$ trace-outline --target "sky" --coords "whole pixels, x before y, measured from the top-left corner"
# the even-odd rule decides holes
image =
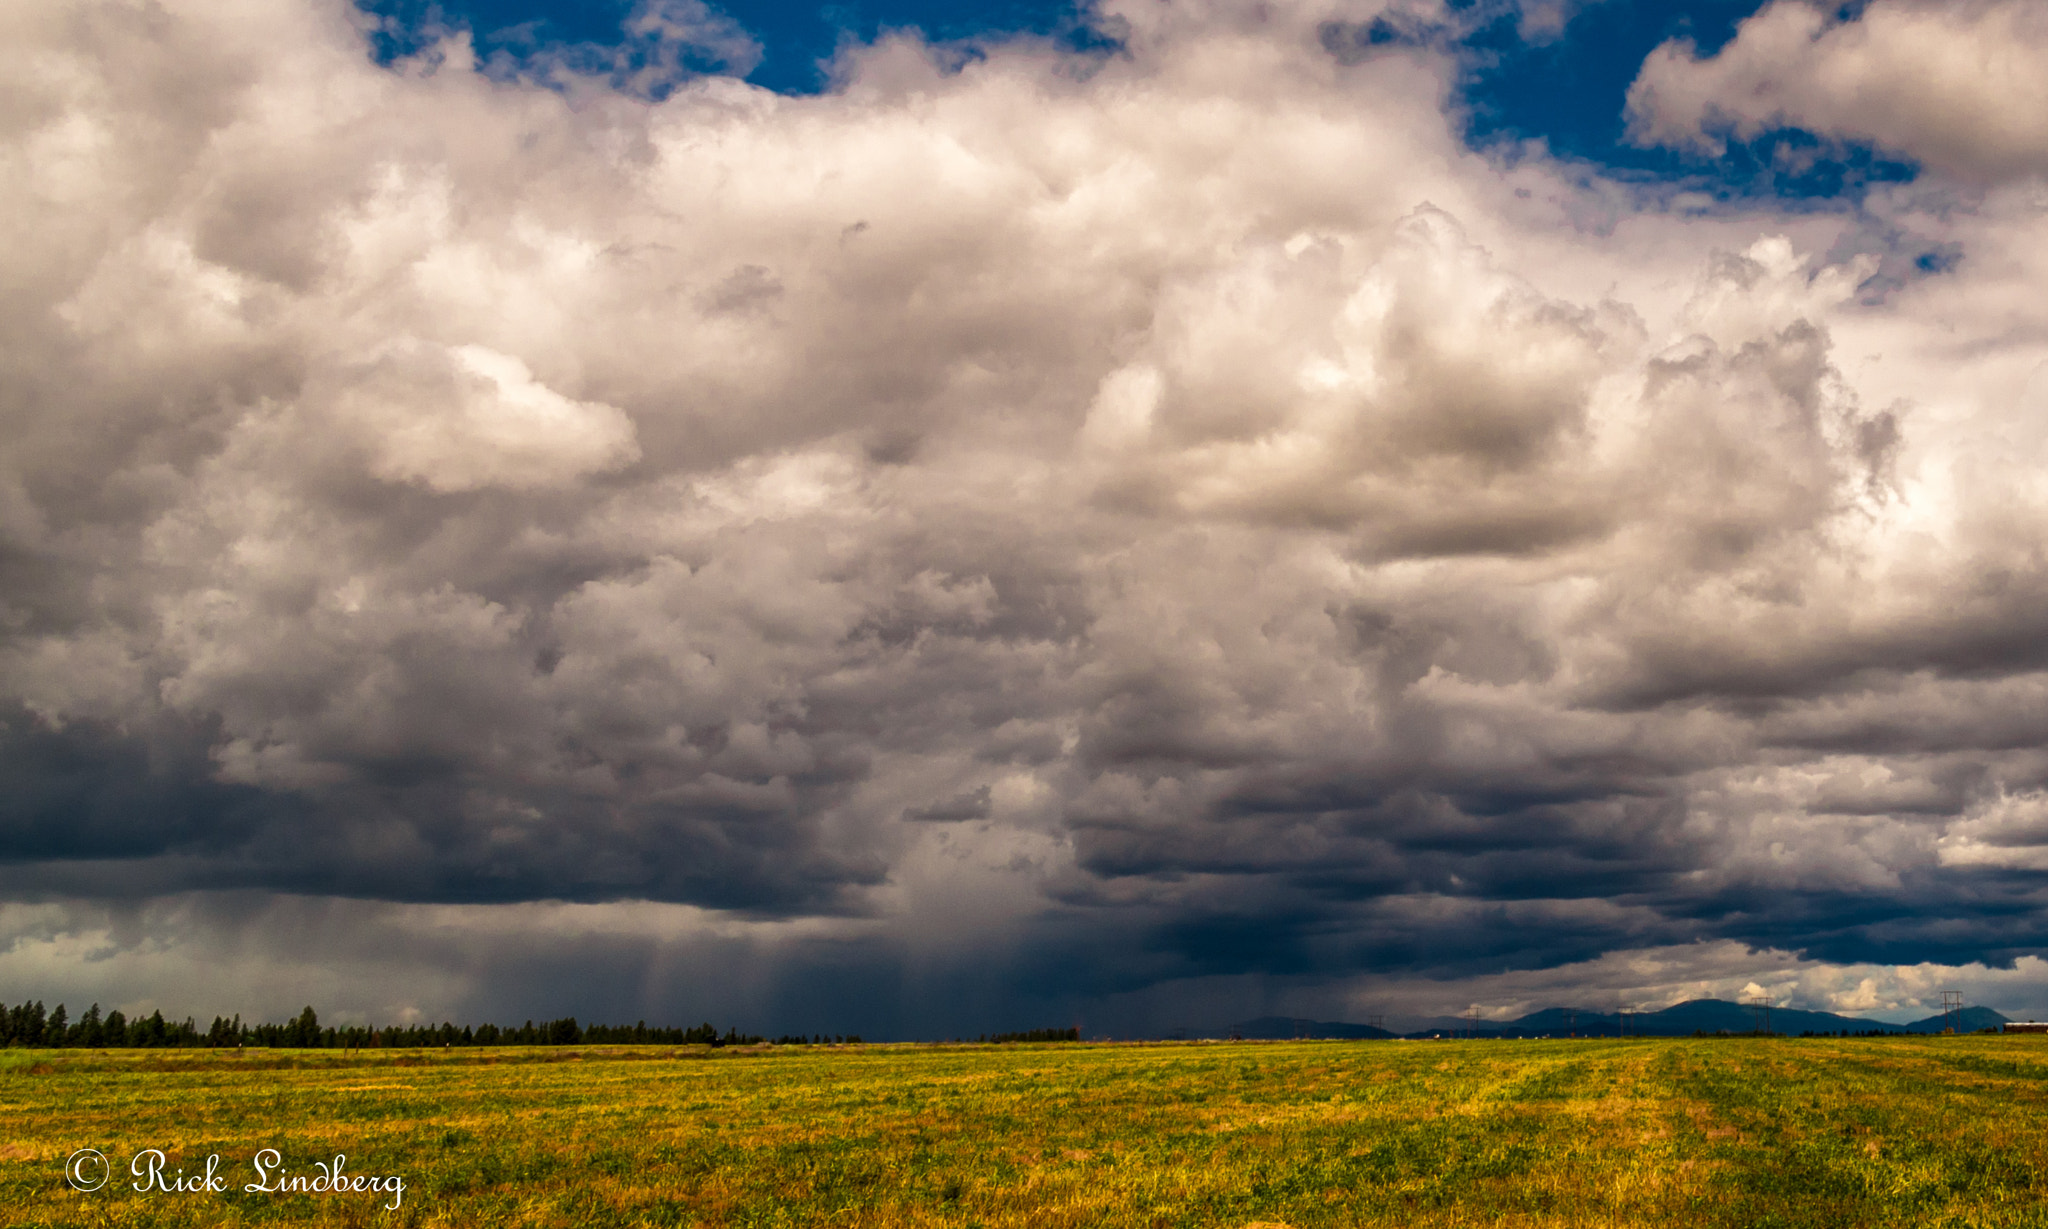
[[[1126,1036],[1282,1014],[1348,1021],[1737,997],[1900,1020],[1933,1014],[1947,989],[2020,1018],[2048,1011],[2048,302],[2048,13],[2029,0],[1649,4],[1620,0],[1104,0],[1085,6],[342,0],[32,0],[0,9],[1,210],[0,377],[0,998],[280,1019],[313,1002],[328,1021],[610,1019],[918,1039],[1055,1025]]]

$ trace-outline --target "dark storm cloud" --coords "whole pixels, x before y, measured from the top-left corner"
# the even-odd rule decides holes
[[[0,857],[22,864],[130,859],[232,848],[275,815],[261,791],[212,782],[206,755],[209,730],[185,728],[168,719],[144,735],[93,721],[58,728],[17,707],[0,720],[0,777],[8,786],[0,801]]]
[[[396,967],[521,969],[626,1007],[683,1001],[636,985],[629,968],[760,969],[733,1004],[814,1003],[814,985],[887,985],[878,1029],[934,1011],[966,1028],[1007,1002],[1156,1019],[1260,978],[1337,992],[1361,977],[1515,978],[1697,944],[1720,979],[1732,944],[1858,963],[2021,959],[2048,933],[2035,883],[2048,866],[2039,485],[2042,331],[2025,278],[1975,256],[1871,299],[1866,233],[2023,255],[2039,209],[2014,197],[1871,196],[1883,219],[1677,213],[1533,156],[1507,167],[1462,149],[1443,111],[1457,68],[1419,36],[1371,40],[1375,22],[1449,20],[1436,10],[1111,6],[1126,52],[1078,70],[1056,47],[1022,40],[960,66],[900,39],[851,52],[837,93],[794,100],[708,77],[650,103],[603,66],[559,64],[553,90],[478,70],[459,40],[392,72],[372,65],[343,7],[107,4],[9,13],[5,215],[40,242],[9,250],[0,470],[0,825],[6,894],[39,908],[18,959],[60,969],[97,909],[241,943],[252,968],[282,959],[251,919],[331,907]],[[548,937],[542,955],[481,938],[490,916]],[[419,986],[408,1002],[505,1002]],[[1808,970],[1815,993],[1877,994]],[[1332,27],[1380,50],[1331,56]]]

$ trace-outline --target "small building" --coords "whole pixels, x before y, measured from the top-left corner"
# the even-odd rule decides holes
[[[2003,1026],[2003,1031],[2007,1033],[2048,1033],[2048,1022],[2030,1021],[2007,1021]]]

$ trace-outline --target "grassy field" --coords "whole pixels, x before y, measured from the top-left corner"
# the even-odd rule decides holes
[[[2048,1038],[1972,1036],[1838,1040],[1789,1039],[1467,1042],[1345,1042],[733,1050],[258,1051],[0,1052],[0,1225],[167,1226],[282,1223],[467,1226],[1349,1226],[1353,1225],[2048,1226]],[[346,1174],[404,1179],[399,1207],[390,1193],[246,1193],[252,1156],[276,1148],[284,1176],[319,1177],[313,1161],[347,1154]],[[148,1147],[166,1153],[165,1175],[198,1176],[215,1153],[226,1193],[136,1193],[129,1158]],[[85,1146],[109,1157],[113,1179],[90,1195],[66,1186],[66,1157]]]

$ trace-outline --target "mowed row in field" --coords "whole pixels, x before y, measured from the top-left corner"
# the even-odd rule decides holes
[[[1712,1225],[2048,1225],[2048,1133],[2043,1124],[2048,1037],[1963,1036],[1922,1038],[1270,1043],[636,1050],[31,1052],[0,1053],[0,1225],[128,1226],[251,1224],[626,1226],[991,1226]],[[268,1147],[280,1154],[265,1182],[322,1175],[313,1163],[346,1155],[345,1175],[403,1177],[399,1207],[388,1192],[249,1192],[251,1159]],[[164,1177],[198,1178],[216,1153],[220,1191],[136,1193],[130,1158],[151,1147],[164,1152]],[[110,1158],[111,1180],[89,1195],[65,1184],[66,1158],[88,1146]]]

